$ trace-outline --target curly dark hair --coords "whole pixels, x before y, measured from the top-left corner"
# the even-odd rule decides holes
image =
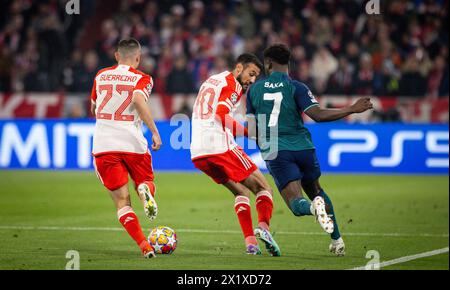
[[[263,54],[265,59],[270,59],[275,62],[282,65],[286,65],[290,62],[291,54],[290,50],[287,45],[283,44],[274,44],[264,50]]]

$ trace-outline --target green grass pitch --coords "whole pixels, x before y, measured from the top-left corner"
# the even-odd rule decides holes
[[[81,269],[328,269],[346,269],[363,266],[370,260],[365,257],[368,250],[379,251],[381,262],[448,247],[449,209],[448,176],[378,176],[356,175],[324,175],[321,180],[322,185],[333,200],[341,231],[347,245],[347,256],[334,258],[328,251],[329,237],[323,233],[312,217],[297,218],[291,214],[276,191],[274,203],[275,207],[271,226],[282,252],[282,257],[270,257],[264,251],[262,256],[245,256],[243,239],[233,208],[234,199],[225,189],[215,184],[205,175],[190,173],[156,173],[157,197],[159,216],[153,223],[146,219],[136,194],[132,192],[132,200],[135,210],[147,234],[154,226],[167,225],[176,230],[179,242],[178,248],[172,255],[162,256],[149,260],[141,258],[139,250],[117,221],[115,210],[108,194],[92,172],[64,172],[0,171],[0,269],[65,269],[67,263],[66,252],[73,249],[79,252]],[[449,252],[394,265],[381,269],[449,269]],[[257,214],[254,210],[253,216],[255,224]],[[254,196],[251,203],[254,209]]]

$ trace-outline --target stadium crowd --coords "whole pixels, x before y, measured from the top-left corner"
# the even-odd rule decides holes
[[[1,0],[0,5],[0,92],[33,91],[54,91],[89,92],[97,69],[114,64],[115,44],[123,37],[134,37],[143,44],[142,70],[153,76],[156,84],[155,91],[162,94],[193,93],[207,76],[227,69],[236,56],[246,50],[261,55],[262,51],[270,43],[283,42],[290,46],[293,52],[292,76],[308,84],[317,95],[327,94],[346,95],[411,96],[435,98],[449,95],[448,56],[448,0],[381,1],[381,14],[368,16],[365,11],[366,0],[339,0],[271,1],[265,0],[235,1],[177,1],[109,0],[81,1],[81,14],[69,16],[65,11],[66,1],[50,0]]]

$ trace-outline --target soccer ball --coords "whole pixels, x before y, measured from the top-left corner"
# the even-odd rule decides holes
[[[168,227],[164,226],[160,226],[153,229],[150,233],[148,239],[149,243],[154,247],[155,253],[160,254],[170,254],[176,249],[177,245],[177,238],[176,234],[174,230]]]

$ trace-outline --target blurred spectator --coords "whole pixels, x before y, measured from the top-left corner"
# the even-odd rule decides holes
[[[105,67],[111,66],[115,62],[114,56],[115,48],[120,38],[119,32],[113,20],[111,19],[106,19],[102,24],[101,32],[102,34],[100,38],[96,44],[96,49],[97,53],[100,57],[100,66]]]
[[[254,19],[254,14],[252,13],[251,6],[249,2],[250,1],[239,1],[237,2],[236,11],[236,17],[239,19],[240,25],[241,34],[244,39],[246,39],[250,38],[255,35],[256,25]]]
[[[315,44],[318,46],[324,46],[330,43],[332,38],[332,31],[329,18],[323,16],[318,18],[318,20],[312,28],[312,34],[313,32],[316,36]]]
[[[372,55],[372,57],[373,65],[374,69],[378,71],[382,69],[383,68],[381,67],[386,65],[393,68],[398,68],[401,64],[402,60],[400,54],[394,49],[393,44],[391,41],[383,41],[380,45],[379,49],[375,51]]]
[[[0,46],[0,91],[9,92],[11,91],[11,80],[12,74],[13,60],[8,49],[5,47]]]
[[[399,91],[399,79],[400,73],[394,66],[392,62],[388,61],[383,61],[381,71],[374,76],[374,80],[373,85],[374,89],[373,94],[380,96],[393,96],[398,95]]]
[[[224,57],[216,57],[214,61],[213,67],[211,70],[211,74],[218,74],[223,72],[227,70],[229,70],[230,65]],[[231,61],[233,61],[232,59]]]
[[[426,89],[426,80],[424,76],[420,73],[419,66],[419,62],[414,56],[410,56],[405,63],[399,85],[399,94],[403,96],[424,96]]]
[[[346,57],[348,61],[350,68],[354,71],[358,68],[359,64],[360,56],[360,49],[358,45],[355,41],[352,41],[348,43],[346,47]]]
[[[336,72],[332,74],[328,82],[326,94],[350,95],[352,93],[353,75],[354,72],[352,66],[351,67],[347,60],[343,55],[339,59],[339,64],[338,68]]]
[[[171,70],[172,70],[173,60],[169,47],[166,47],[162,52],[157,64],[156,77],[158,80],[158,82],[155,82],[155,91],[158,92],[166,92],[167,90],[167,77]]]
[[[297,75],[299,74],[300,66],[304,63],[309,63],[309,60],[307,59],[306,52],[304,47],[300,45],[297,45],[291,49],[292,51],[292,55],[291,60],[292,64],[291,71],[293,75]],[[310,72],[308,67],[308,78],[310,73]]]
[[[139,69],[142,71],[143,71],[152,76],[155,76],[155,68],[156,66],[154,58],[153,58],[150,56],[143,56],[142,58],[141,56],[141,61]]]
[[[311,65],[311,75],[314,80],[314,84],[318,94],[320,94],[325,91],[329,76],[335,72],[338,67],[338,63],[335,57],[324,47],[320,47],[313,57]]]
[[[16,79],[17,83],[15,86],[17,90],[22,91],[22,90],[29,91],[38,91],[43,90],[41,83],[43,80],[39,71],[39,62],[40,56],[38,50],[37,36],[33,30],[29,30],[28,35],[28,40],[25,46],[25,51],[17,56],[16,61],[16,74],[18,78]]]
[[[302,62],[300,65],[299,70],[298,70],[296,75],[294,75],[294,79],[296,79],[301,82],[307,85],[312,91],[317,92],[317,91],[314,85],[314,81],[311,76],[310,71],[310,64],[307,62]]]
[[[75,68],[73,72],[73,84],[71,90],[73,92],[88,92],[92,89],[93,81],[98,71],[98,66],[99,62],[98,57],[95,51],[90,51],[85,54],[83,61],[81,66]]]
[[[61,89],[61,78],[66,54],[65,53],[65,45],[66,39],[62,30],[62,26],[55,14],[45,15],[47,7],[44,6],[42,18],[38,18],[36,22],[38,28],[37,32],[39,60],[38,61],[38,70],[42,78],[43,78],[42,89],[48,91],[53,91]]]
[[[435,60],[435,64],[433,70],[429,76],[428,80],[427,93],[430,97],[434,97],[449,96],[449,69],[448,64],[442,56],[438,56]]]
[[[174,66],[172,70],[167,77],[167,84],[166,89],[169,94],[187,94],[194,93],[195,89],[193,81],[191,75],[187,69],[186,63],[186,59],[181,56],[176,59]]]
[[[188,1],[170,0],[159,1],[125,0],[91,0],[81,7],[81,15],[70,16],[65,13],[65,1],[9,0],[0,2],[0,91],[55,91],[61,89],[89,92],[88,79],[100,68],[113,65],[115,48],[119,38],[134,37],[142,43],[143,51],[141,69],[155,78],[155,92],[163,93],[188,90],[184,83],[168,80],[169,76],[183,79],[190,75],[195,89],[211,74],[228,67],[235,57],[246,50],[260,56],[264,48],[275,42],[285,42],[293,51],[292,75],[307,83],[317,94],[360,94],[393,95],[399,94],[436,97],[448,95],[448,1],[382,1],[382,16],[370,16],[364,13],[364,0],[324,0],[290,1],[262,0],[241,1],[197,0]],[[174,60],[186,60],[185,68],[179,70]],[[350,72],[354,79],[349,83]]]
[[[373,68],[371,54],[366,53],[361,56],[359,66],[359,68],[355,71],[353,81],[354,89],[356,94],[363,95],[373,95],[373,85],[375,77],[375,72]]]

